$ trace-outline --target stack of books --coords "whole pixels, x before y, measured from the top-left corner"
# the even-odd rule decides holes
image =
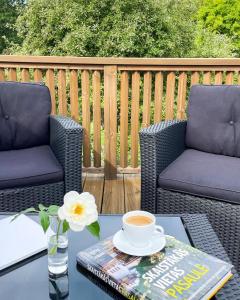
[[[207,254],[170,236],[166,236],[166,247],[161,251],[151,256],[141,257],[127,255],[117,250],[112,243],[112,236],[106,239],[85,250],[78,253],[77,260],[79,264],[107,283],[128,299],[135,300],[159,300],[157,299],[166,300],[171,299],[186,300],[211,299],[223,286],[232,276],[232,265]]]

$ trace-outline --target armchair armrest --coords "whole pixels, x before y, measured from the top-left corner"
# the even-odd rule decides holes
[[[66,192],[73,190],[80,192],[82,191],[82,150],[83,128],[77,123],[70,118],[66,117],[58,116],[50,116],[50,145],[53,151],[64,170],[65,193]]]
[[[155,213],[156,212],[157,180],[160,173],[184,151],[185,147],[185,141],[186,121],[174,121],[165,121],[140,130],[141,167],[141,205],[142,209]]]

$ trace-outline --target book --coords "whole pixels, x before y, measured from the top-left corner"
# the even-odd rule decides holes
[[[166,236],[166,247],[161,251],[153,255],[145,257],[130,256],[121,252],[114,247],[112,241],[112,237],[105,239],[85,250],[78,253],[77,258],[78,263],[96,276],[107,283],[128,299],[133,300],[172,300],[176,299],[181,300],[201,300],[209,299],[217,293],[232,276],[231,270],[232,265],[205,253],[170,236]]]
[[[11,266],[42,251],[47,249],[47,238],[39,224],[30,218],[24,215],[21,215],[11,223],[13,216],[7,217],[0,220],[0,259],[0,271]]]

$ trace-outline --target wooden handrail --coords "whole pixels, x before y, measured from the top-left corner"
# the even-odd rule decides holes
[[[0,55],[0,63],[7,63],[19,65],[22,64],[37,64],[66,65],[118,65],[116,66],[126,65],[133,66],[131,65],[140,66],[192,66],[235,66],[233,67],[240,66],[240,58],[141,58],[105,57],[83,57],[61,56],[35,56],[13,55]]]
[[[115,178],[117,169],[121,172],[139,172],[139,146],[138,133],[140,128],[167,119],[183,119],[187,116],[185,112],[190,87],[194,84],[240,84],[240,58],[140,58],[102,57],[34,56],[0,55],[0,81],[8,80],[29,81],[43,81],[49,86],[52,102],[52,113],[71,116],[84,127],[84,138],[83,159],[84,167],[93,170],[105,170],[106,178]]]

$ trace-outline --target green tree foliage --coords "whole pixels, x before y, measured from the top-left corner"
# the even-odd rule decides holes
[[[62,55],[89,56],[164,57],[211,56],[231,56],[231,46],[220,47],[224,36],[211,33],[206,29],[206,35],[199,31],[195,17],[199,8],[200,0],[190,1],[186,0],[100,0],[29,0],[26,7],[18,18],[16,26],[18,35],[22,42],[20,45],[16,45],[11,49],[12,53],[16,53],[40,55]],[[214,41],[214,49],[207,44],[212,37]],[[230,43],[230,39],[225,41]]]
[[[1,54],[6,47],[7,47],[9,42],[14,42],[14,43],[18,42],[17,33],[15,29],[14,30],[14,25],[18,16],[20,9],[23,5],[23,1],[4,0],[0,0],[0,52]]]
[[[212,32],[225,35],[232,39],[235,50],[239,56],[240,52],[240,0],[204,0],[203,4],[199,10],[198,17],[201,22],[202,26],[206,28]]]

